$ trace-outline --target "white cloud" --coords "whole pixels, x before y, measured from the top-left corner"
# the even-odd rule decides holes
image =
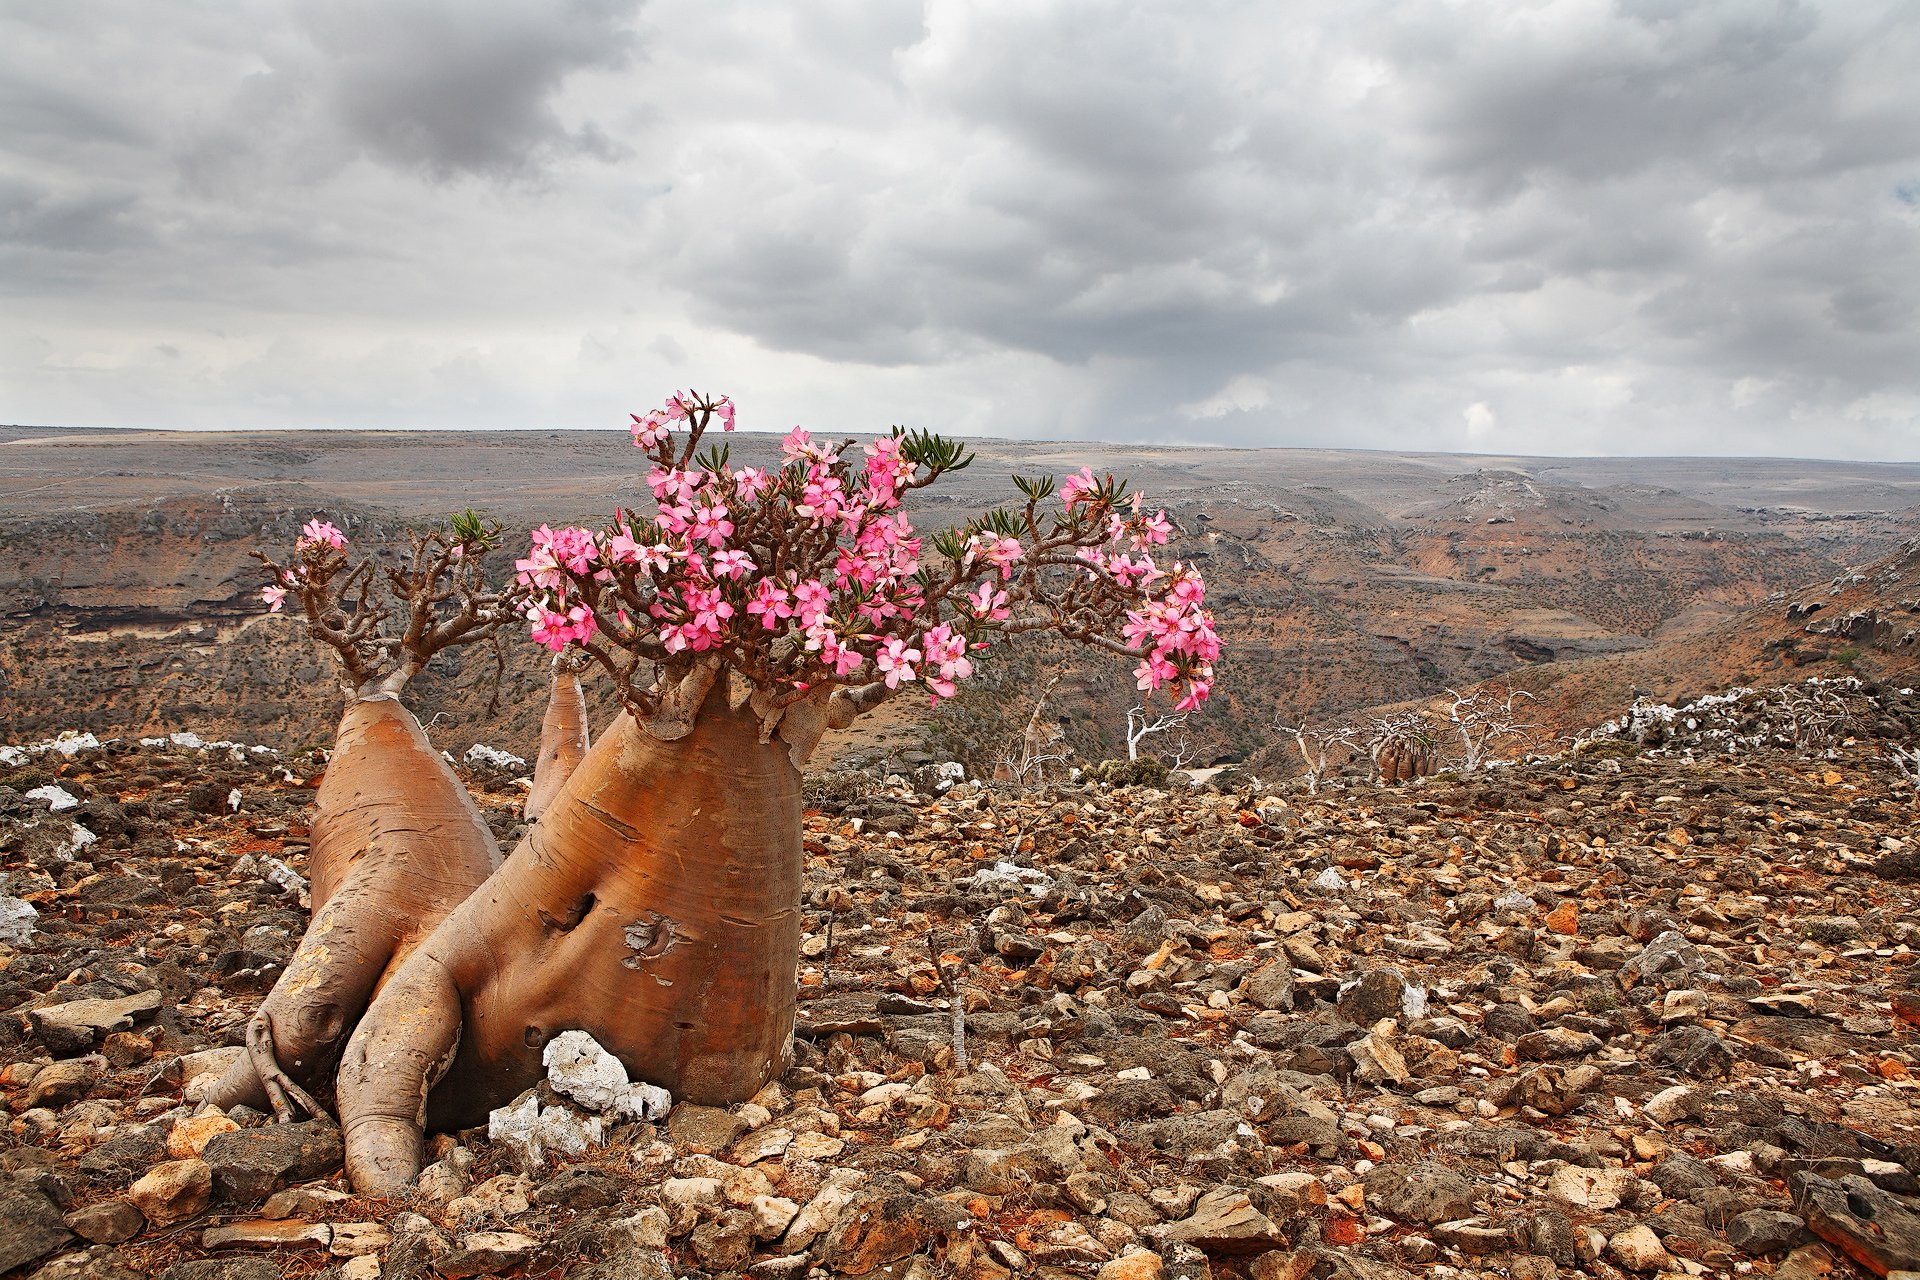
[[[1472,403],[1462,414],[1469,439],[1483,441],[1492,434],[1498,424],[1497,414],[1483,401]]]
[[[1272,402],[1272,392],[1268,383],[1262,378],[1242,375],[1232,379],[1216,393],[1202,400],[1180,406],[1180,413],[1189,420],[1217,419],[1232,414],[1241,414],[1267,408]]]

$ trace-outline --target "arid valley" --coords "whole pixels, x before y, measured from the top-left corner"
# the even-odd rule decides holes
[[[561,1068],[484,1126],[433,1137],[427,1167],[400,1202],[354,1195],[336,1128],[199,1102],[307,927],[311,805],[339,702],[328,667],[296,621],[264,613],[254,547],[281,550],[317,515],[375,549],[467,506],[498,516],[517,555],[534,524],[598,520],[644,491],[625,433],[149,433],[0,430],[0,1089],[11,1118],[0,1138],[0,1268],[39,1280],[669,1276],[1334,1280],[1900,1274],[1920,1253],[1920,465],[1690,459],[1602,460],[977,442],[978,460],[915,518],[953,524],[1006,498],[1010,475],[1113,469],[1170,511],[1176,556],[1204,566],[1226,648],[1212,705],[1137,746],[1143,759],[1195,769],[1076,781],[1072,771],[1124,756],[1133,685],[1120,661],[1032,643],[988,659],[973,689],[935,712],[908,698],[834,739],[806,775],[800,1001],[792,1069],[746,1104],[627,1113]],[[423,676],[409,697],[504,848],[516,841],[547,688],[546,654],[518,635]],[[1413,712],[1434,726],[1435,759],[1396,786],[1357,748],[1309,780],[1287,727],[1320,730]],[[1496,767],[1464,768],[1447,723],[1448,691],[1522,691],[1526,729],[1488,746]],[[1010,772],[1037,730],[1054,767]],[[746,435],[734,447],[749,462],[773,440]],[[612,701],[588,682],[596,727]]]

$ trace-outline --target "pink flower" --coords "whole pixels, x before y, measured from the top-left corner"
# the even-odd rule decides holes
[[[920,640],[927,668],[926,681],[932,692],[935,705],[941,697],[950,698],[956,694],[955,681],[969,677],[972,673],[972,664],[966,655],[968,647],[965,638],[954,634],[949,624],[942,624],[925,632]]]
[[[717,410],[724,432],[731,432],[735,430],[735,407],[729,397],[721,397],[717,402]]]
[[[1138,688],[1146,692],[1157,689],[1168,680],[1174,678],[1177,672],[1173,664],[1156,651],[1147,655],[1134,670]]]
[[[656,466],[649,472],[648,483],[657,501],[663,504],[673,501],[691,501],[705,482],[705,473],[697,470],[665,469]]]
[[[742,467],[733,477],[735,492],[742,501],[752,503],[769,489],[771,481],[765,471],[751,467]]]
[[[543,524],[532,532],[529,556],[515,561],[518,578],[522,585],[544,590],[562,589],[567,581],[553,549],[554,532]]]
[[[262,600],[268,605],[270,613],[276,613],[282,610],[287,590],[284,586],[276,585],[269,585],[262,588],[261,593]]]
[[[344,549],[347,542],[345,535],[334,525],[317,517],[307,522],[302,528],[301,535],[296,544],[296,550],[315,545],[326,545],[338,550]]]
[[[1105,557],[1104,567],[1121,585],[1149,585],[1166,574],[1154,564],[1151,557],[1143,554],[1137,561],[1127,554]]]
[[[976,533],[969,540],[964,560],[965,565],[971,566],[977,556],[997,567],[1003,580],[1011,577],[1014,564],[1024,556],[1024,549],[1018,539],[1013,537]]]
[[[746,576],[754,570],[755,566],[753,560],[746,552],[738,550],[722,550],[712,557],[711,573],[737,580]]]
[[[566,648],[569,643],[576,641],[584,642],[597,632],[597,623],[591,611],[582,605],[574,605],[564,613],[537,603],[529,607],[527,615],[532,623],[532,639],[557,653]]]
[[[844,677],[864,665],[865,659],[856,651],[845,644],[832,628],[823,622],[809,631],[806,648],[820,653],[822,663],[837,677]]]
[[[763,627],[768,630],[777,630],[781,619],[791,618],[794,612],[789,592],[772,580],[763,578],[752,587],[752,597],[746,605],[748,615],[760,617]]]
[[[1070,509],[1079,503],[1086,500],[1089,494],[1096,490],[1098,485],[1089,467],[1082,467],[1078,474],[1068,477],[1062,483],[1060,491],[1065,506]]]
[[[1197,709],[1210,695],[1210,682],[1206,680],[1193,680],[1187,684],[1185,694],[1175,703],[1174,711],[1184,711]]]
[[[996,588],[992,583],[982,582],[965,601],[971,612],[977,619],[998,621],[1010,617],[1009,598],[1007,592]]]
[[[910,647],[906,641],[898,637],[888,637],[875,657],[876,668],[881,672],[888,689],[897,688],[901,682],[916,680],[915,666],[923,659],[920,650]]]
[[[797,425],[782,438],[782,458],[790,462],[814,455],[810,433]]]
[[[1136,551],[1150,545],[1162,545],[1167,543],[1171,530],[1170,522],[1163,509],[1150,517],[1138,517],[1132,524],[1132,545]]]
[[[630,415],[632,422],[631,430],[635,447],[652,450],[671,435],[671,428],[666,414],[660,410],[654,410],[643,418],[638,415]]]
[[[825,524],[839,518],[847,499],[840,478],[829,471],[825,464],[816,464],[809,469],[809,475],[803,491],[802,500],[795,508],[796,513],[810,519],[817,524]]]
[[[831,591],[817,580],[809,579],[798,584],[793,592],[796,603],[795,613],[803,627],[811,628],[828,615],[830,605]]]
[[[694,508],[687,533],[691,541],[705,541],[710,547],[717,548],[724,546],[727,538],[731,536],[735,527],[729,518],[730,512],[724,505],[717,503]]]
[[[897,436],[880,437],[864,448],[867,455],[865,485],[868,506],[886,509],[898,505],[898,492],[910,479],[912,464],[901,454],[901,442]]]

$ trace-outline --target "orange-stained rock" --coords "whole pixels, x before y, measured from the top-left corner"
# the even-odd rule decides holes
[[[207,1207],[212,1198],[213,1180],[211,1169],[203,1160],[194,1158],[159,1163],[130,1187],[127,1197],[149,1221],[159,1227],[197,1215]]]
[[[237,1130],[240,1126],[222,1113],[211,1112],[181,1120],[172,1127],[166,1141],[168,1155],[174,1160],[185,1160],[202,1155],[207,1144],[216,1134]]]

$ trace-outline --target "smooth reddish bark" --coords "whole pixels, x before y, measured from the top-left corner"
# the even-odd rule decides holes
[[[544,714],[532,785],[524,805],[524,818],[536,822],[546,811],[589,750],[590,742],[586,704],[578,669],[563,659],[556,659],[548,703]]]
[[[289,1098],[314,1111],[310,1091],[322,1088],[352,1029],[380,984],[396,965],[500,865],[499,849],[470,795],[398,697],[382,694],[350,702],[341,720],[329,766],[315,798],[308,869],[315,915],[295,954],[248,1027],[249,1053],[206,1093],[206,1099],[221,1107],[270,1103],[282,1119],[290,1117]]]
[[[787,743],[763,739],[759,716],[716,695],[679,738],[662,742],[624,713],[589,753],[543,817],[496,874],[414,952],[375,1001],[350,1041],[338,1078],[350,1178],[361,1192],[390,1194],[406,1186],[419,1169],[422,1129],[471,1126],[540,1078],[543,1046],[562,1030],[583,1029],[623,1060],[632,1077],[666,1087],[678,1098],[718,1105],[745,1099],[784,1070],[794,1021],[802,870],[800,777]]]

